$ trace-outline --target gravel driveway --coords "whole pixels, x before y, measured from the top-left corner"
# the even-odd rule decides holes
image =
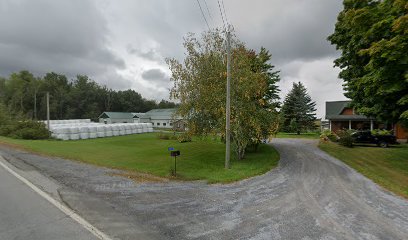
[[[408,239],[408,201],[385,191],[341,162],[329,156],[317,148],[315,140],[274,139],[272,144],[280,152],[281,158],[279,167],[261,176],[231,184],[220,184],[210,185],[200,182],[135,183],[125,178],[113,176],[117,171],[65,160],[38,156],[0,147],[0,152],[6,160],[27,173],[38,171],[45,175],[58,185],[58,194],[61,199],[101,230],[118,239],[272,239]]]

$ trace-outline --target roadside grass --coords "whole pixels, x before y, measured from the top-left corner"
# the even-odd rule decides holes
[[[277,132],[276,138],[293,138],[310,139],[319,139],[320,134],[318,133],[310,132],[306,133],[302,133],[299,135],[298,135],[295,133],[291,133],[279,132],[278,134]]]
[[[408,198],[408,144],[394,145],[388,148],[382,148],[371,146],[354,146],[353,148],[349,148],[330,142],[321,142],[318,147],[324,151],[347,164],[375,182],[381,186],[393,192],[406,198]]]
[[[141,134],[94,139],[71,141],[45,140],[20,140],[0,137],[0,143],[8,144],[17,146],[29,151],[50,156],[60,157],[79,161],[100,166],[137,172],[151,174],[162,177],[171,177],[171,169],[174,165],[174,158],[170,157],[169,147],[173,147],[181,152],[181,156],[177,158],[177,179],[182,180],[206,180],[210,183],[225,183],[239,180],[262,174],[270,170],[278,164],[279,158],[278,152],[271,145],[260,145],[258,152],[249,152],[244,160],[238,160],[233,157],[235,153],[231,153],[231,169],[224,169],[225,149],[225,145],[218,140],[209,138],[205,139],[194,138],[192,142],[180,143],[175,140],[163,140],[158,138],[157,133]]]

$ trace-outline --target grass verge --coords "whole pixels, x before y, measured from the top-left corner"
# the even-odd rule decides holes
[[[381,186],[403,197],[408,198],[408,144],[404,144],[393,146],[389,148],[382,148],[371,146],[356,146],[352,148],[348,148],[331,142],[321,142],[318,147],[324,151],[347,164],[375,182]]]
[[[267,172],[278,164],[279,156],[278,152],[270,145],[260,145],[258,152],[249,152],[244,160],[237,160],[232,157],[231,162],[231,169],[224,169],[224,163],[225,145],[218,140],[208,139],[194,139],[193,142],[180,143],[175,140],[162,140],[157,138],[157,133],[150,133],[106,138],[72,141],[42,140],[20,140],[0,137],[0,143],[3,143],[20,147],[29,151],[46,155],[60,157],[79,161],[100,166],[137,172],[151,174],[162,177],[169,177],[174,163],[174,158],[171,158],[168,148],[173,147],[177,150],[181,150],[181,156],[177,158],[177,169],[178,179],[183,180],[206,180],[210,183],[215,183],[219,182],[224,183],[235,181],[247,178]]]
[[[295,133],[289,133],[279,132],[278,134],[277,132],[276,138],[293,138],[310,139],[319,139],[320,134],[318,133],[302,133],[298,135]]]

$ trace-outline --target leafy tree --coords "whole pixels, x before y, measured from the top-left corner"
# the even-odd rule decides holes
[[[315,119],[315,108],[316,104],[311,98],[308,94],[306,89],[301,82],[297,82],[299,83],[294,83],[292,88],[285,98],[282,108],[283,125],[282,129],[285,131],[292,131],[298,134],[302,131],[309,129],[314,129],[315,127],[314,123]]]
[[[211,134],[225,136],[226,66],[223,34],[218,30],[203,33],[201,40],[193,34],[189,34],[184,43],[187,53],[183,64],[174,59],[166,59],[172,74],[171,80],[175,82],[171,92],[171,98],[180,100],[179,112],[188,122],[190,134],[203,135]],[[231,102],[231,134],[233,145],[239,159],[244,158],[246,148],[250,145],[255,145],[261,142],[264,137],[269,137],[276,130],[277,120],[276,108],[278,99],[276,83],[279,79],[278,73],[273,71],[273,66],[269,64],[271,56],[263,47],[260,53],[247,49],[244,44],[233,38],[232,43]]]
[[[408,38],[408,4],[406,0],[386,0],[382,1],[366,0],[344,0],[344,10],[339,14],[334,33],[327,39],[342,52],[342,56],[335,60],[335,66],[343,69],[338,76],[344,80],[345,95],[352,100],[352,102],[357,111],[363,114],[376,117],[380,120],[394,123],[398,121],[408,124]]]

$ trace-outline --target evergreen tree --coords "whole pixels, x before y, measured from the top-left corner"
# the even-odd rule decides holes
[[[283,125],[282,130],[288,132],[295,132],[299,135],[301,131],[309,129],[314,129],[315,113],[316,109],[315,108],[316,104],[311,98],[308,94],[306,89],[302,83],[298,82],[299,83],[294,83],[292,88],[285,98],[281,111],[283,119]]]

